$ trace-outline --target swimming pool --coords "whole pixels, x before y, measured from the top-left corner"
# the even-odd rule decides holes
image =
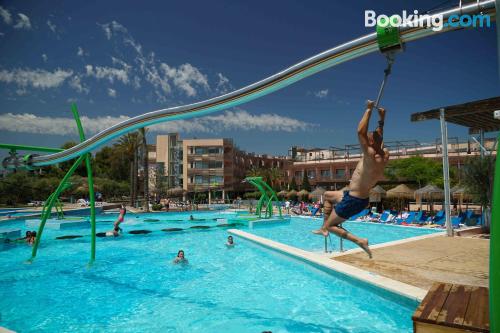
[[[254,228],[248,232],[308,251],[319,252],[324,252],[324,237],[310,233],[311,231],[319,228],[322,224],[322,219],[313,218],[304,218],[292,217],[288,228],[277,226],[271,226],[264,228]],[[370,245],[378,244],[396,240],[425,235],[438,232],[442,232],[442,230],[431,229],[427,228],[407,227],[385,224],[349,221],[343,223],[343,227],[349,231],[360,237],[369,239]],[[328,241],[328,250],[340,251],[340,239],[332,234]],[[348,241],[343,241],[343,250],[355,248],[358,246],[353,243]]]
[[[127,214],[123,227],[125,235],[115,239],[97,239],[97,262],[89,270],[85,265],[89,256],[89,229],[57,230],[46,230],[37,259],[30,266],[22,262],[29,257],[31,247],[20,243],[0,252],[0,285],[3,296],[0,300],[0,325],[21,332],[64,332],[261,332],[267,330],[274,332],[412,332],[411,315],[417,304],[413,302],[394,298],[388,294],[364,288],[354,281],[327,273],[241,239],[232,250],[225,247],[227,233],[214,218],[228,216],[217,213],[195,213],[195,218],[206,219],[202,221],[188,221],[189,214],[158,213],[139,216]],[[98,215],[97,231],[108,231],[115,215]],[[191,263],[186,266],[172,265],[171,261],[181,247]],[[153,230],[148,235],[131,235],[126,232],[135,229]],[[87,236],[70,240],[56,240],[55,237],[67,234]],[[189,230],[184,232],[164,232],[160,229],[177,227]],[[196,225],[210,226],[209,230],[191,229]],[[12,225],[23,223],[8,221]]]

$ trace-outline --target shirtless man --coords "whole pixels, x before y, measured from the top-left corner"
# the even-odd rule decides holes
[[[369,203],[369,191],[378,181],[383,175],[384,169],[389,159],[389,153],[387,149],[384,149],[383,140],[383,130],[385,115],[385,110],[382,108],[378,108],[379,120],[377,129],[373,132],[368,133],[369,122],[374,105],[374,101],[367,101],[366,110],[358,126],[358,137],[363,154],[352,176],[351,181],[349,186],[350,190],[343,193],[339,191],[327,191],[324,195],[324,223],[320,229],[312,232],[326,237],[331,232],[358,245],[371,257],[371,252],[368,245],[368,240],[360,238],[350,233],[339,225],[354,215],[362,211]],[[332,206],[336,203],[334,211],[332,211]]]

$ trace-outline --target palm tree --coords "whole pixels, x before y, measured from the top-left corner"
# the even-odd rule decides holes
[[[264,170],[260,168],[254,166],[249,170],[248,169],[246,177],[264,177],[265,175]]]
[[[141,140],[141,146],[143,161],[143,175],[144,197],[144,201],[143,208],[144,206],[144,211],[149,212],[149,173],[148,154],[146,134],[147,134],[147,129],[143,127],[139,129],[140,136]]]
[[[271,184],[270,184],[273,189],[276,189],[277,186],[275,185],[280,185],[281,181],[283,177],[283,171],[278,168],[274,167],[270,169],[269,168],[268,173],[269,177]]]
[[[136,200],[137,196],[137,175],[138,171],[137,154],[139,143],[139,136],[137,132],[133,132],[125,135],[119,138],[118,145],[123,151],[129,161],[130,165],[130,205],[133,206]]]

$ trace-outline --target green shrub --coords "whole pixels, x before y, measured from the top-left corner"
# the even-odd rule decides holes
[[[163,205],[161,204],[153,204],[152,206],[152,210],[155,211],[160,211],[163,207]]]

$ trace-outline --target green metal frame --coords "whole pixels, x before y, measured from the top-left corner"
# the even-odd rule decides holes
[[[500,312],[500,236],[500,133],[497,139],[497,150],[494,180],[492,204],[492,213],[490,227],[490,278],[489,282],[490,320],[490,326],[491,332],[500,332],[500,323],[498,315]]]
[[[81,164],[85,160],[89,190],[91,217],[90,216],[91,230],[91,255],[89,265],[95,261],[96,237],[95,210],[95,200],[93,176],[91,161],[91,154],[87,153],[79,157],[73,164],[61,181],[56,189],[48,198],[42,210],[41,219],[36,239],[32,249],[32,255],[28,262],[31,262],[35,259],[46,222],[52,213],[52,209],[55,208],[57,213],[58,218],[63,219],[64,215],[61,202],[59,200],[60,194],[70,187],[71,183],[68,181],[75,171]],[[13,154],[18,150],[29,151],[52,152],[58,152],[64,149],[43,147],[7,144],[0,144],[0,149],[9,149]],[[85,141],[85,136],[76,105],[72,104],[71,110],[76,122],[81,142]]]
[[[256,209],[256,215],[260,218],[262,218],[262,208],[265,207],[266,211],[265,218],[271,218],[273,215],[273,204],[272,206],[273,201],[277,201],[281,203],[278,206],[279,216],[282,219],[281,202],[277,196],[274,190],[264,181],[263,181],[262,177],[248,177],[244,180],[256,187],[260,191],[261,195],[258,202]]]

